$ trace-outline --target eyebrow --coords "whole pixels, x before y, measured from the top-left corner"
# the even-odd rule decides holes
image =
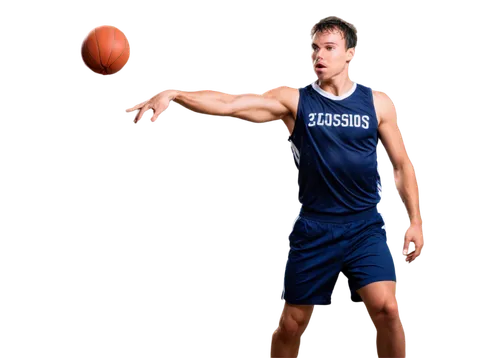
[[[332,44],[337,45],[337,43],[333,42],[325,42],[325,44]],[[315,43],[312,43],[311,47],[312,46],[319,46]]]

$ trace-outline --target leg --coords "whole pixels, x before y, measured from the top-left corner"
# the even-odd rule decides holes
[[[279,326],[272,336],[271,357],[297,357],[300,343],[300,339],[308,324],[313,311],[314,305],[329,305],[331,301],[331,295],[340,271],[342,250],[338,249],[329,224],[310,220],[304,217],[299,217],[296,221],[289,237],[290,249],[285,272],[284,289],[281,298],[285,300],[284,308],[279,322]]]
[[[377,349],[379,357],[383,358],[390,357],[405,357],[405,338],[403,328],[399,318],[398,308],[395,296],[396,281],[379,281],[367,285],[356,291],[361,297],[377,330]]]
[[[351,228],[353,233],[350,238],[352,245],[348,250],[343,271],[348,278],[352,301],[357,302],[363,301],[377,330],[377,349],[379,357],[405,357],[405,347],[404,332],[399,317],[395,295],[396,277],[394,263],[388,246],[384,228],[385,224],[380,214],[376,214],[370,220],[355,222]]]
[[[289,358],[298,356],[300,342],[300,338],[307,326],[313,311],[314,305],[293,305],[286,302],[279,322],[279,326],[274,333],[272,337],[271,354],[271,358],[278,357]]]

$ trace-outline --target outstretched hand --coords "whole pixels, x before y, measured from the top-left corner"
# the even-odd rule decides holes
[[[156,95],[147,101],[141,103],[133,107],[126,110],[126,112],[131,112],[136,110],[140,110],[139,111],[134,120],[134,123],[137,123],[148,109],[153,109],[153,115],[150,121],[154,122],[163,111],[167,109],[171,100],[175,98],[175,91],[167,90]]]

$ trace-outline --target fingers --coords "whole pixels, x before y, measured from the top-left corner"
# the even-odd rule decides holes
[[[168,107],[169,103],[172,99],[171,95],[169,91],[165,91],[148,100],[126,110],[127,113],[132,111],[139,110],[134,120],[134,123],[137,123],[142,117],[145,112],[149,109],[153,109],[153,115],[151,119],[152,122],[156,121],[159,115]]]
[[[147,98],[143,100],[135,103],[130,104],[123,109],[124,112],[128,115],[134,112],[136,112],[140,109],[144,107],[149,102],[149,98]]]
[[[412,255],[409,262],[411,262],[415,260],[418,256],[420,256],[421,251],[423,246],[423,244],[419,243],[415,243],[415,250],[411,253]]]
[[[132,118],[132,124],[137,125],[142,122],[147,113],[151,111],[151,108],[147,107],[149,106],[144,106],[135,113]]]
[[[415,260],[420,255],[423,245],[424,244],[416,244],[415,246],[415,250],[408,254],[406,258],[406,261],[409,263]]]
[[[160,120],[161,116],[162,118],[166,111],[167,112],[170,107],[169,105],[166,109],[164,106],[162,106],[157,109],[159,110],[153,110],[153,115],[148,119],[150,120],[152,125],[155,125],[156,122]]]
[[[409,247],[411,240],[409,237],[405,237],[404,243],[403,254],[403,255],[407,255],[408,253]]]
[[[160,120],[160,119],[163,115],[166,112],[157,112],[155,111],[151,117],[148,119],[150,120],[152,125],[155,125],[156,122]]]
[[[402,242],[401,245],[401,256],[404,262],[408,263],[411,260],[413,253],[414,248],[411,240],[405,237]]]
[[[162,112],[154,110],[153,108],[143,107],[140,111],[133,116],[132,120],[132,124],[136,125],[140,123],[146,118],[148,113],[152,111],[151,117],[149,117],[149,120],[153,126],[156,122],[160,120],[167,110],[165,110]]]
[[[416,258],[415,253],[415,251],[414,251],[410,253],[406,256],[406,257],[405,261],[409,263],[415,259]]]

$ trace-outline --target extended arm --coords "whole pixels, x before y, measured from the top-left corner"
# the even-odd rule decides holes
[[[237,118],[245,120],[251,123],[268,123],[273,121],[277,121],[281,117],[289,112],[286,106],[277,99],[264,96],[262,94],[252,93],[236,94],[210,90],[176,90],[173,95],[171,101],[187,109],[202,115],[223,118]]]
[[[171,90],[165,91],[160,93],[149,100],[127,110],[128,112],[140,109],[134,121],[137,122],[146,110],[152,109],[154,114],[151,120],[155,121],[158,116],[169,106],[170,101],[174,101],[191,110],[200,113],[221,116],[231,116],[258,123],[279,119],[290,113],[291,107],[288,102],[292,99],[295,90],[287,87],[280,87],[261,95],[253,94],[233,95],[212,91],[182,92],[184,91]]]

